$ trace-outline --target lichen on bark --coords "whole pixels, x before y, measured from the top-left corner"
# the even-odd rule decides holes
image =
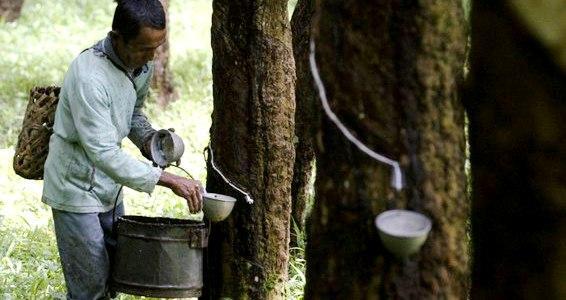
[[[213,226],[207,255],[209,263],[206,273],[207,282],[210,282],[203,298],[231,297],[235,299],[283,299],[287,274],[290,212],[291,208],[291,186],[294,156],[294,95],[295,73],[286,1],[242,1],[214,0],[213,5],[212,34],[213,62],[213,87],[214,109],[212,117],[211,142],[216,164],[232,180],[251,193],[255,201],[253,205],[246,204],[242,196],[226,185],[209,166],[207,190],[232,195],[239,199],[229,219]]]

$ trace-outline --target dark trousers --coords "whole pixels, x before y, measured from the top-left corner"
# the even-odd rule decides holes
[[[67,299],[110,299],[110,294],[108,286],[112,256],[115,248],[116,242],[112,234],[113,225],[116,220],[112,220],[113,210],[102,213],[74,213],[52,209],[58,248],[64,274],[67,290]],[[116,207],[115,219],[124,214],[124,208],[122,204]]]

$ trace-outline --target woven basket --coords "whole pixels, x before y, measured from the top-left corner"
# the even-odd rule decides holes
[[[51,86],[49,87],[35,87],[30,90],[30,96],[23,122],[22,129],[19,135],[13,162],[13,168],[17,174],[27,179],[33,179],[38,180],[43,179],[44,164],[48,153],[49,140],[52,133],[55,112],[59,98],[60,87]]]

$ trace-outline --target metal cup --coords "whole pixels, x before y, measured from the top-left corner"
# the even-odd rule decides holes
[[[184,144],[181,138],[171,130],[161,129],[155,133],[152,137],[150,150],[152,159],[157,165],[161,167],[165,167],[175,162],[179,161],[182,156],[184,152]]]

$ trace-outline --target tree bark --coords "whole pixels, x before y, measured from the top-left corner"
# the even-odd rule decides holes
[[[168,29],[167,38],[164,44],[157,49],[154,61],[154,71],[152,81],[152,87],[157,93],[157,102],[161,107],[165,107],[171,102],[177,99],[178,95],[174,88],[172,76],[169,65],[169,31]],[[170,28],[169,15],[168,10],[169,4],[169,0],[160,0],[166,13],[167,19],[167,27]]]
[[[316,200],[307,227],[307,276],[305,299],[466,299],[469,285],[469,267],[466,229],[469,207],[466,195],[464,113],[457,91],[462,80],[466,38],[463,11],[459,0],[431,1],[374,1],[370,2],[327,0],[318,5],[315,36],[317,61],[331,107],[348,128],[372,149],[393,159],[399,159],[405,174],[407,187],[398,193],[390,188],[390,168],[371,159],[346,140],[333,123],[324,115],[316,136],[317,177],[315,188]],[[376,215],[389,208],[405,208],[421,212],[431,218],[433,225],[429,238],[419,253],[405,261],[398,261],[386,252],[379,240],[374,221]]]
[[[554,56],[557,45],[549,44],[543,33],[549,33],[545,18],[541,28],[531,19],[541,7],[529,7],[529,1],[495,1],[479,0],[474,3],[472,10],[472,50],[470,58],[471,69],[466,99],[470,130],[471,167],[473,176],[472,227],[474,251],[472,299],[566,299],[566,244],[563,239],[566,234],[566,129],[563,124],[566,113],[566,72],[565,55]],[[557,18],[554,22],[558,30],[549,32],[556,36],[565,36],[565,20]],[[544,8],[563,7],[563,1],[547,1]],[[562,44],[562,53],[566,53],[566,44]]]
[[[228,220],[212,225],[207,258],[205,299],[217,299],[221,297],[230,297],[234,299],[283,299],[288,263],[290,214],[291,210],[291,189],[294,155],[293,139],[294,133],[294,92],[295,74],[290,27],[286,1],[246,1],[214,0],[213,5],[212,34],[214,111],[212,115],[211,142],[215,163],[227,176],[241,187],[250,192],[255,201],[253,205],[246,204],[243,196],[230,187],[208,166],[207,191],[235,196],[239,200]]]
[[[292,189],[292,212],[291,216],[301,230],[304,230],[305,210],[310,196],[310,182],[313,168],[314,156],[314,150],[312,142],[315,107],[317,101],[311,73],[310,73],[308,57],[312,15],[314,14],[314,0],[299,0],[295,8],[291,21],[291,25],[293,37],[293,50],[296,67],[297,82],[295,88],[295,100],[296,104],[295,123],[295,149],[296,153],[294,167]],[[292,234],[291,242],[292,246],[296,244]]]
[[[19,18],[24,1],[25,0],[4,0],[0,1],[0,19],[4,19],[5,21],[10,22],[14,21]]]

